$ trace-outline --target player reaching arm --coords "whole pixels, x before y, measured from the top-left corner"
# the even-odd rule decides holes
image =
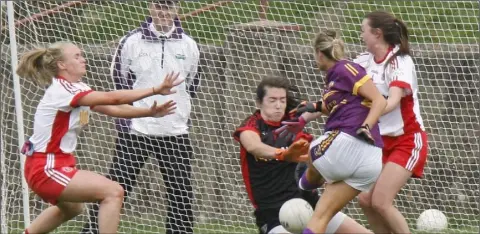
[[[116,233],[118,227],[123,198],[123,189],[119,184],[93,172],[76,169],[76,160],[73,154],[77,144],[77,137],[83,127],[88,124],[90,109],[111,115],[131,118],[140,117],[160,117],[171,114],[175,108],[175,103],[170,101],[158,106],[155,102],[150,108],[136,108],[123,106],[122,104],[130,103],[143,98],[155,95],[167,95],[173,93],[172,88],[183,82],[172,73],[167,75],[163,83],[158,86],[135,90],[104,92],[93,91],[89,86],[81,81],[82,77],[86,74],[86,61],[80,49],[75,45],[69,42],[58,42],[46,48],[32,50],[22,57],[16,72],[20,77],[30,79],[41,85],[49,85],[35,112],[33,134],[25,144],[21,151],[27,155],[25,163],[25,178],[30,188],[45,201],[53,205],[42,212],[26,229],[24,233],[47,233],[52,231],[63,223],[73,218],[82,212],[83,202],[101,202],[99,224],[101,233]]]
[[[250,200],[255,209],[256,224],[261,234],[288,233],[286,229],[281,226],[279,219],[279,210],[284,203],[293,198],[303,198],[315,207],[319,194],[300,190],[297,185],[299,176],[297,170],[302,166],[296,162],[308,160],[306,156],[312,136],[306,132],[300,131],[292,137],[278,137],[274,131],[281,127],[281,120],[288,120],[292,117],[288,113],[298,102],[292,97],[291,87],[287,79],[279,77],[269,77],[262,80],[257,88],[257,101],[258,110],[246,119],[234,134],[234,138],[241,144],[240,155],[242,173]],[[332,219],[327,226],[327,233],[368,233],[369,231],[339,211]]]
[[[329,114],[325,127],[325,134],[311,143],[309,154],[311,163],[298,184],[302,189],[309,190],[317,188],[319,178],[325,179],[327,183],[325,190],[315,208],[314,214],[303,233],[324,233],[331,218],[362,191],[368,191],[373,185],[381,172],[381,150],[383,143],[377,122],[386,105],[386,101],[374,85],[370,77],[360,65],[344,60],[344,44],[337,36],[336,31],[328,30],[318,34],[314,41],[315,56],[319,69],[327,72],[324,92],[321,105],[324,108],[318,108],[319,103],[312,105],[316,108],[308,108],[308,103],[298,108],[307,111],[317,112],[322,110]],[[303,114],[297,110],[298,114],[302,114],[303,121],[296,121],[296,123],[305,122],[305,118],[309,120],[308,115],[314,116],[319,114]],[[291,125],[298,129],[303,128],[304,123],[300,127],[296,124]],[[287,127],[286,131],[292,130]]]

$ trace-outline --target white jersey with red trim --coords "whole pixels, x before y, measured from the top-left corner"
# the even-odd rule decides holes
[[[400,49],[398,45],[389,50],[384,59],[380,61],[375,61],[374,55],[368,52],[360,54],[354,61],[364,67],[372,78],[377,88],[384,97],[389,98],[389,87],[398,87],[404,89],[404,94],[398,106],[390,112],[380,117],[379,124],[381,135],[390,136],[397,136],[409,133],[419,132],[424,130],[423,120],[420,114],[420,107],[418,99],[418,86],[415,65],[412,59],[409,55],[391,57]]]
[[[75,150],[77,143],[77,138],[82,129],[89,121],[90,107],[82,106],[78,106],[78,99],[93,91],[89,86],[81,82],[73,83],[61,78],[54,78],[51,85],[47,89],[43,97],[37,107],[34,119],[34,125],[33,134],[29,139],[33,146],[33,152],[50,153],[71,153]]]

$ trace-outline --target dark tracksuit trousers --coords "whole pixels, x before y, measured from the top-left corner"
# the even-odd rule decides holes
[[[192,210],[193,190],[191,183],[191,162],[193,151],[188,134],[184,135],[164,137],[142,136],[127,133],[119,132],[116,144],[116,153],[109,171],[107,178],[117,182],[125,189],[125,200],[126,200],[136,184],[136,177],[139,174],[150,154],[155,156],[159,164],[160,169],[166,189],[166,197],[168,205],[167,210],[167,218],[165,228],[167,234],[193,233],[193,214]],[[89,221],[84,227],[81,233],[98,233],[98,213],[99,205],[95,203],[89,211]]]

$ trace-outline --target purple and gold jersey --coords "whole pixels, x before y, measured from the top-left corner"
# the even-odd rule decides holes
[[[339,130],[356,137],[356,130],[361,127],[369,112],[371,104],[372,102],[358,95],[358,89],[371,78],[361,66],[352,62],[345,60],[340,60],[333,67],[328,70],[327,75],[327,85],[322,99],[326,107],[330,114],[325,125],[325,131]],[[371,127],[371,133],[375,140],[375,145],[379,147],[383,147],[383,142],[379,130],[378,123]]]

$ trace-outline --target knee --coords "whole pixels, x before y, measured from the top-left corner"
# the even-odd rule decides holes
[[[385,214],[389,208],[393,205],[392,202],[390,202],[385,199],[380,197],[376,197],[374,200],[373,198],[371,202],[371,206],[377,213],[381,214]]]
[[[125,190],[124,189],[119,183],[115,182],[112,181],[110,186],[108,186],[108,190],[104,199],[113,200],[118,200],[121,202],[122,202],[125,194]]]
[[[111,196],[116,198],[123,199],[125,194],[125,190],[124,189],[120,184],[116,183],[115,184],[113,187]]]
[[[366,208],[371,208],[372,206],[371,195],[368,191],[368,193],[360,193],[358,197],[359,204],[361,208],[365,209]]]

